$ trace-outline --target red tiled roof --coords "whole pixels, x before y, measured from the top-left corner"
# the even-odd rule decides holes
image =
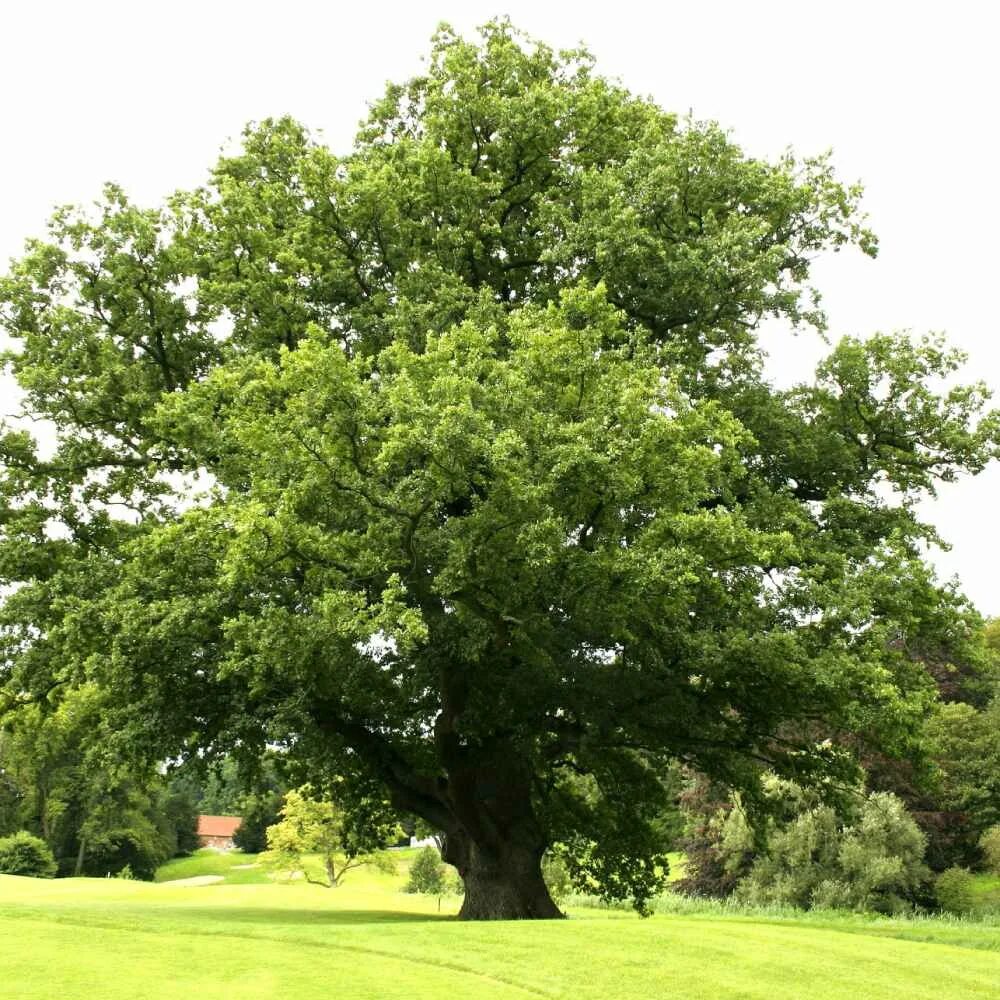
[[[232,816],[199,815],[197,832],[199,836],[222,837],[231,837],[242,823],[242,817]]]

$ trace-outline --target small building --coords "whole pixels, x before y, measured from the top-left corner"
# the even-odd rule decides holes
[[[197,830],[200,846],[223,850],[232,850],[235,846],[233,840],[236,831],[242,823],[242,817],[233,816],[199,815]]]

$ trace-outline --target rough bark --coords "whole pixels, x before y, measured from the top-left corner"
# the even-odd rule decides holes
[[[555,919],[563,916],[549,894],[541,872],[541,860],[549,841],[534,811],[530,767],[512,745],[499,741],[473,747],[462,743],[453,725],[462,699],[452,692],[437,722],[435,736],[444,772],[436,776],[417,773],[387,740],[363,726],[346,720],[334,710],[322,713],[322,724],[350,744],[384,781],[396,808],[418,815],[444,834],[443,859],[457,869],[466,889],[459,917],[471,920],[523,919]]]
[[[465,887],[465,895],[459,915],[461,919],[476,920],[553,919],[563,916],[549,894],[541,873],[541,859],[544,847],[527,848],[515,843],[503,844],[496,848],[478,844],[462,832],[457,831],[446,835],[443,858],[458,869]]]
[[[459,914],[462,919],[479,920],[506,919],[551,919],[563,916],[549,894],[541,873],[541,862],[548,840],[536,817],[532,802],[530,772],[509,747],[499,747],[492,753],[460,765],[458,753],[453,755],[446,797],[455,822],[447,829],[443,858],[457,868],[465,887],[465,898]]]
[[[527,771],[509,759],[498,764],[495,758],[488,764],[481,760],[451,769],[447,778],[436,779],[434,796],[426,784],[417,795],[405,794],[415,782],[395,785],[393,799],[397,806],[414,812],[444,831],[442,858],[456,868],[465,886],[465,898],[459,914],[462,919],[477,920],[516,919],[551,919],[563,916],[549,894],[541,872],[541,861],[549,840],[535,816]],[[427,799],[432,798],[433,808],[423,809]]]

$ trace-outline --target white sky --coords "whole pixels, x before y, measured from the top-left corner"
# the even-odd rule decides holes
[[[1000,390],[1000,325],[994,303],[999,225],[997,101],[1000,96],[999,9],[989,3],[806,2],[601,3],[497,2],[330,3],[180,0],[35,2],[0,6],[0,267],[20,251],[25,236],[40,235],[53,204],[91,200],[105,180],[117,180],[140,202],[156,202],[169,191],[201,182],[222,143],[250,120],[288,112],[324,134],[334,151],[347,149],[357,123],[387,81],[416,73],[437,22],[444,20],[465,31],[502,12],[523,29],[557,47],[586,42],[604,72],[669,109],[718,120],[754,155],[776,154],[788,145],[804,155],[832,147],[842,179],[865,181],[867,212],[882,244],[877,262],[856,253],[831,257],[815,269],[835,336],[879,330],[943,330],[970,355],[969,373]],[[934,558],[944,576],[955,574],[983,612],[1000,615],[1000,585],[994,585],[994,567],[1000,565],[1000,532],[995,530],[1000,468],[947,488],[926,511],[954,548]],[[807,374],[822,345],[801,338],[772,344],[776,372],[783,381]],[[16,406],[10,384],[0,384],[0,413]]]

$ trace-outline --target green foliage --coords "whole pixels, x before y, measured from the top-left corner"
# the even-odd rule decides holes
[[[542,863],[542,874],[550,895],[557,904],[561,904],[573,890],[573,884],[569,868],[559,853],[550,851],[546,853]]]
[[[169,787],[173,791],[186,796],[194,802],[198,813],[214,815],[243,815],[244,799],[250,790],[240,772],[237,760],[230,754],[220,759],[209,761],[198,758],[188,761],[173,770],[169,776]]]
[[[68,690],[56,705],[28,705],[7,721],[8,727],[0,739],[0,763],[17,794],[17,820],[40,834],[56,855],[63,874],[104,875],[130,863],[138,877],[150,879],[156,867],[179,850],[182,842],[191,847],[196,817],[190,802],[167,793],[164,782],[152,764],[117,754],[115,738],[103,716],[105,697],[92,683]]]
[[[448,870],[436,848],[428,846],[423,848],[414,860],[411,866],[408,880],[404,888],[405,893],[421,893],[433,895],[443,895],[448,889]]]
[[[973,888],[973,877],[968,870],[957,867],[952,867],[938,875],[934,884],[934,891],[939,907],[946,912],[957,914],[964,914],[970,912],[974,906],[975,898]]]
[[[983,833],[979,841],[986,869],[993,874],[1000,876],[1000,824],[991,827]]]
[[[897,912],[919,899],[930,874],[923,862],[926,839],[897,797],[887,793],[873,793],[864,800],[853,819],[845,824],[831,806],[821,805],[796,791],[790,796],[796,814],[784,824],[773,823],[766,833],[766,846],[737,887],[737,898],[748,903]],[[745,820],[737,809],[725,821],[732,829],[733,852],[746,850]],[[775,786],[773,794],[780,795],[783,790]]]
[[[165,818],[173,832],[175,846],[174,855],[188,855],[199,849],[200,843],[197,831],[199,811],[191,798],[182,792],[164,792],[161,807]]]
[[[231,756],[227,756],[208,769],[201,791],[199,806],[200,812],[215,815],[242,815],[247,794],[246,782],[240,773],[237,760]]]
[[[315,881],[304,861],[304,854],[319,854],[326,877],[325,885],[331,888],[338,886],[348,871],[368,863],[388,872],[395,871],[392,859],[381,847],[396,834],[398,827],[391,815],[382,815],[380,823],[359,831],[346,815],[342,807],[329,797],[317,797],[310,785],[289,791],[285,796],[278,823],[267,828],[267,851],[260,856],[260,862],[275,871],[291,873],[300,870],[308,881]]]
[[[116,874],[128,867],[134,878],[149,881],[153,881],[157,868],[175,853],[168,842],[152,823],[144,821],[142,817],[134,816],[131,825],[110,824],[87,841],[87,849],[80,874],[100,877],[109,874]]]
[[[997,450],[997,422],[982,384],[956,384],[961,357],[937,340],[884,335],[840,341],[809,383],[778,391],[765,380],[757,327],[765,315],[822,328],[809,262],[823,250],[876,248],[859,209],[860,188],[839,184],[827,159],[751,159],[716,124],[684,121],[597,75],[586,51],[558,53],[498,21],[473,42],[441,29],[423,75],[390,87],[374,104],[352,151],[337,157],[291,119],[268,120],[246,129],[242,149],[220,160],[205,186],[140,210],[112,185],[92,214],[65,208],[0,283],[0,324],[16,345],[2,359],[24,391],[27,416],[57,428],[51,455],[17,424],[0,430],[0,679],[5,715],[84,683],[97,683],[115,744],[151,758],[262,752],[279,743],[310,778],[326,767],[341,776],[345,831],[384,788],[398,810],[420,815],[454,845],[485,837],[484,856],[565,844],[576,883],[642,907],[663,883],[663,777],[678,759],[754,798],[766,768],[822,789],[858,777],[854,755],[826,733],[857,733],[887,752],[916,754],[935,687],[907,649],[957,635],[974,616],[958,593],[938,585],[922,554],[934,532],[916,518],[917,501],[964,471],[978,472]]]
[[[244,798],[242,808],[242,820],[233,837],[234,846],[246,853],[259,853],[267,849],[267,829],[279,822],[284,796],[276,792],[250,794]]]
[[[981,711],[966,703],[941,704],[928,722],[928,739],[941,772],[943,801],[950,807],[970,817],[973,837],[1000,822],[1000,697],[996,697]]]
[[[908,653],[924,667],[936,685],[940,701],[933,708],[923,729],[924,759],[916,761],[895,760],[877,752],[862,753],[867,785],[871,790],[890,791],[901,797],[928,838],[926,861],[934,871],[978,863],[977,839],[996,812],[997,775],[1000,765],[995,698],[998,690],[997,675],[1000,659],[990,642],[994,627],[972,619],[965,623],[956,622],[940,631],[937,640],[924,639],[908,643]]]
[[[685,823],[680,845],[685,857],[684,876],[672,887],[677,891],[693,897],[724,898],[730,896],[740,878],[746,874],[753,859],[752,849],[736,853],[731,835],[725,849],[722,839],[727,828],[726,815],[734,806],[728,790],[714,784],[705,775],[691,774],[680,797],[680,803]]]
[[[48,878],[54,877],[58,867],[51,850],[43,840],[25,831],[21,831],[10,836],[0,839],[0,873],[4,874]]]

